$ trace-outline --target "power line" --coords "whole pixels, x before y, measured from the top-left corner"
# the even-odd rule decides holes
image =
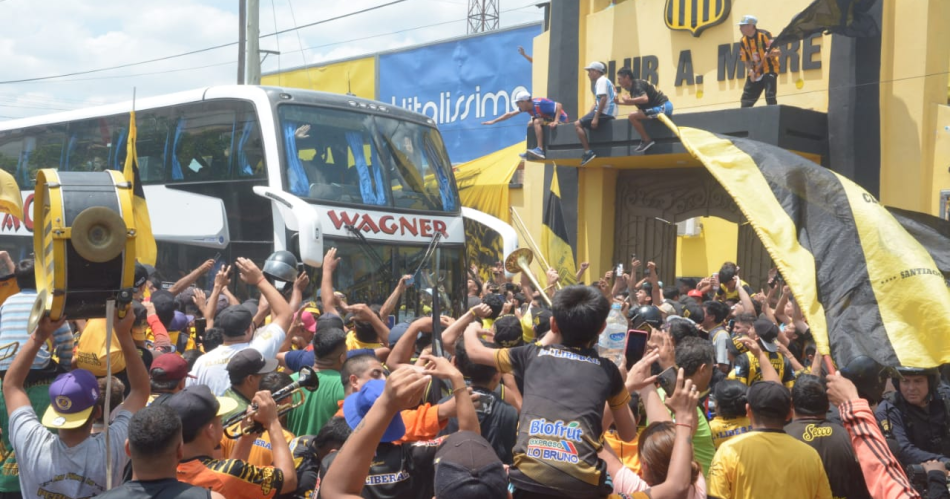
[[[57,75],[12,80],[0,81],[0,85],[41,81],[71,76],[76,76],[95,73],[163,61],[167,60],[201,53],[237,45],[237,41],[182,53],[148,60],[130,63],[104,68],[74,72]],[[406,1],[407,0],[394,0],[394,1],[365,9],[311,23],[297,27],[261,36],[260,38],[264,38],[277,35],[294,30],[317,25],[353,16],[388,6]]]

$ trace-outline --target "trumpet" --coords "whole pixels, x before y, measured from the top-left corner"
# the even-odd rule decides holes
[[[302,389],[312,392],[318,388],[319,380],[311,367],[304,367],[299,372],[299,377],[297,381],[273,393],[273,398],[277,403],[278,418],[302,404],[304,400]],[[252,404],[249,411],[233,415],[223,422],[225,436],[230,439],[237,439],[244,435],[262,433],[264,429],[262,424],[256,421],[248,425],[244,425],[245,420],[250,420],[257,412],[258,408],[256,404]],[[283,404],[279,402],[287,398],[291,399]]]
[[[530,265],[534,258],[534,254],[530,248],[519,248],[510,253],[505,260],[505,267],[508,272],[513,273],[522,272],[524,276],[528,278],[531,283],[540,294],[543,301],[550,307],[553,305],[551,299],[537,281],[530,269]]]

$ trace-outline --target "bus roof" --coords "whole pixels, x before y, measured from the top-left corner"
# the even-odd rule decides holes
[[[214,86],[137,99],[135,105],[136,111],[218,99],[242,99],[255,101],[268,100],[272,108],[280,103],[297,103],[305,105],[318,105],[358,111],[373,114],[385,115],[434,127],[434,121],[425,115],[403,109],[397,106],[349,95],[345,95],[294,88],[244,85],[230,85],[226,86]],[[58,123],[126,113],[132,109],[132,101],[123,102],[13,120],[0,121],[0,131],[11,130],[53,123]]]

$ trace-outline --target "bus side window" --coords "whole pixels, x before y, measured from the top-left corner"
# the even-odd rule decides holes
[[[115,168],[113,141],[114,123],[108,118],[103,117],[68,123],[66,133],[68,138],[65,150],[63,151],[60,169],[64,171],[95,172]]]
[[[162,183],[165,179],[164,165],[167,145],[169,141],[170,125],[173,119],[169,110],[161,109],[157,110],[136,111],[136,121],[137,133],[136,148],[140,177],[143,184],[154,183]]]
[[[235,138],[233,142],[233,149],[230,178],[264,177],[265,170],[264,154],[259,122],[250,105],[241,102],[241,106],[244,110],[240,115],[240,119],[236,122],[235,131]]]

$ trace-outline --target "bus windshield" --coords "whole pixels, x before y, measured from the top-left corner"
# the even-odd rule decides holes
[[[337,248],[341,261],[334,275],[334,285],[336,289],[345,290],[348,303],[383,304],[393,290],[401,277],[416,272],[428,249],[424,246],[401,246],[378,244],[366,245],[356,240],[346,241],[334,241],[330,243]],[[408,288],[401,301],[397,318],[401,320],[419,315],[430,314],[435,294],[440,296],[441,313],[449,314],[457,312],[464,305],[458,300],[464,295],[463,252],[461,248],[439,248],[416,277],[414,285]],[[439,280],[435,278],[435,258],[439,259]]]
[[[295,195],[313,200],[430,211],[457,212],[459,204],[450,165],[440,134],[435,128],[390,118],[357,112],[298,105],[283,105],[278,108],[285,159],[284,178],[288,191]]]

